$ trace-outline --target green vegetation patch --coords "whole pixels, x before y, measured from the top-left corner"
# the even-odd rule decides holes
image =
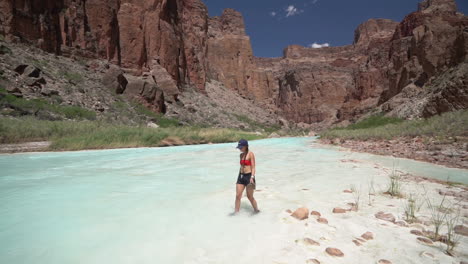
[[[61,71],[62,76],[67,80],[72,83],[78,84],[85,80],[84,79],[79,73],[67,71],[63,71],[62,73]]]
[[[279,125],[269,125],[261,123],[251,119],[245,115],[233,114],[237,119],[239,121],[248,124],[251,130],[263,130],[268,133],[272,133],[277,131],[281,129],[281,126]]]
[[[180,121],[174,118],[171,118],[167,117],[160,113],[156,113],[152,111],[145,106],[137,102],[133,102],[132,104],[137,114],[146,116],[155,119],[157,124],[161,127],[167,128],[168,127],[180,126]]]
[[[0,118],[0,143],[15,143],[45,140],[52,142],[49,150],[73,150],[114,148],[133,147],[146,147],[190,144],[211,143],[235,142],[242,138],[250,140],[265,138],[263,136],[251,133],[230,129],[222,129],[190,127],[150,128],[143,126],[134,126],[118,125],[97,121],[53,121],[39,120],[29,117],[24,118]]]
[[[0,87],[0,107],[9,107],[14,109],[21,113],[23,112],[31,114],[41,110],[51,112],[65,117],[69,119],[81,119],[96,120],[96,113],[78,106],[64,106],[47,102],[47,101],[40,99],[26,99],[17,97],[6,92],[6,90],[2,87]]]
[[[337,128],[328,130],[321,134],[321,138],[331,139],[336,138],[356,140],[383,139],[390,139],[400,137],[410,137],[423,136],[439,138],[458,137],[468,137],[468,110],[459,110],[461,111],[449,112],[426,119],[410,120],[398,120],[390,118],[374,117],[344,128]]]

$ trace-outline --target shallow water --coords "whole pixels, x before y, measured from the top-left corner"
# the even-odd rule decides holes
[[[73,152],[0,155],[0,263],[249,263],[280,263],[287,253],[288,243],[303,232],[300,228],[291,227],[285,219],[284,210],[304,205],[328,209],[349,184],[365,185],[374,176],[377,184],[385,184],[386,178],[374,165],[393,167],[419,175],[468,183],[468,171],[447,168],[426,163],[343,151],[314,144],[314,138],[281,138],[255,141],[251,142],[251,150],[256,153],[258,190],[256,197],[262,212],[254,216],[247,199],[243,199],[240,214],[233,217],[227,215],[233,211],[234,191],[238,168],[238,154],[233,143],[227,144]],[[343,159],[356,159],[363,162],[355,164],[339,162]],[[307,252],[299,258],[296,254],[289,258],[305,259]]]

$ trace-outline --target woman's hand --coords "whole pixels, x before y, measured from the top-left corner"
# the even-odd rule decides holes
[[[254,184],[254,179],[253,175],[250,179],[250,183],[253,184]]]

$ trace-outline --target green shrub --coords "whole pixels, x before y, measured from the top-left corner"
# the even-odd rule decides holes
[[[0,118],[0,143],[13,143],[44,140],[52,141],[50,148],[52,150],[71,150],[92,149],[153,146],[167,145],[163,141],[171,138],[179,140],[178,144],[187,144],[235,142],[241,138],[245,138],[249,140],[259,139],[264,137],[251,133],[228,129],[221,129],[190,127],[185,126],[162,128],[149,128],[142,126],[134,126],[118,125],[97,121],[51,121],[39,120],[29,117],[16,119],[10,118]]]
[[[43,110],[52,112],[70,119],[81,119],[96,120],[96,113],[78,106],[64,106],[56,104],[50,103],[42,99],[26,99],[17,97],[13,95],[9,94],[2,88],[0,90],[0,106],[6,106],[11,107],[18,110],[30,112],[36,112],[40,110]]]
[[[344,129],[349,129],[353,130],[356,129],[360,129],[373,128],[389,124],[395,124],[403,122],[404,120],[400,118],[391,117],[387,117],[380,115],[376,115],[367,118],[354,124],[349,125]]]
[[[453,112],[449,112],[426,119],[398,121],[382,121],[382,125],[356,129],[348,127],[337,129],[331,129],[320,134],[321,138],[329,138],[327,139],[338,138],[356,140],[381,139],[390,139],[398,137],[411,137],[422,136],[446,138],[449,137],[461,136],[465,137],[468,136],[468,110],[460,110]],[[380,122],[369,122],[375,125]]]
[[[277,131],[281,129],[281,126],[276,124],[274,125],[270,125],[261,123],[251,119],[245,115],[233,114],[233,116],[239,121],[248,124],[251,130],[263,130],[267,133],[272,133]]]
[[[84,80],[82,76],[78,73],[74,72],[64,71],[63,73],[62,71],[62,76],[70,82],[77,84],[78,83],[82,82]]]

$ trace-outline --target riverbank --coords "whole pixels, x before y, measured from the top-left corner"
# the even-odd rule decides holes
[[[446,143],[438,141],[435,139],[424,139],[420,137],[416,137],[414,138],[400,138],[389,140],[369,140],[365,141],[361,140],[351,140],[337,139],[333,140],[325,139],[320,139],[319,142],[323,144],[328,144],[335,145],[358,152],[362,152],[387,156],[392,156],[400,158],[405,158],[432,163],[449,167],[454,168],[468,169],[468,153],[463,142],[456,142]]]
[[[357,123],[344,128],[337,128],[326,131],[320,135],[319,143],[336,145],[359,152],[364,152],[381,155],[400,157],[429,162],[450,167],[468,169],[468,111],[462,111],[446,113],[439,116],[435,116],[427,119],[415,120],[404,120],[393,118],[374,116]]]
[[[0,144],[0,152],[9,153],[31,151],[60,151],[123,148],[171,146],[216,143],[237,142],[241,137],[250,140],[266,138],[269,134],[258,132],[250,132],[232,129],[220,128],[208,128],[192,126],[177,126],[163,127],[133,126],[113,124],[96,121],[49,121],[30,118],[0,118]]]

